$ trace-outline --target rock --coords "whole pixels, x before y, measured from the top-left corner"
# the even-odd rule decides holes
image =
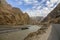
[[[13,7],[9,4],[7,4],[6,0],[0,0],[0,25],[22,25],[29,24],[29,15],[27,13],[23,13],[19,8]]]
[[[21,30],[25,30],[30,28],[25,27],[27,28],[21,28]]]

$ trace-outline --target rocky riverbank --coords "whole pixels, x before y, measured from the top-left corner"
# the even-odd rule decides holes
[[[49,36],[47,34],[51,33],[47,31],[50,31],[50,27],[44,26],[42,26],[38,31],[31,33],[23,40],[38,40],[42,39],[46,36]]]

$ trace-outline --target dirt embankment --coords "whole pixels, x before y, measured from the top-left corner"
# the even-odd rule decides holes
[[[30,33],[24,40],[43,40],[43,38],[46,39],[47,39],[48,36],[51,30],[50,31],[51,27],[49,27],[49,28],[45,26],[46,27],[42,26],[37,32]],[[46,35],[46,38],[45,37]]]
[[[59,40],[60,36],[60,32],[59,29],[60,31],[59,27],[60,29],[60,24],[52,24],[54,25],[50,25],[50,28],[49,26],[47,30],[45,26],[45,28],[42,28],[36,32],[32,33],[31,33],[24,39],[27,40]]]

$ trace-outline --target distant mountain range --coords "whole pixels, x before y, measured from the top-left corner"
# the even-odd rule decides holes
[[[30,18],[33,20],[40,20],[44,18],[41,16],[35,16]]]
[[[31,21],[31,24],[39,25],[43,18],[42,16],[33,16],[35,17],[30,17]]]

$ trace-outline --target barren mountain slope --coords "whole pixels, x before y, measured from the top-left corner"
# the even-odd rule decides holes
[[[19,25],[28,24],[29,22],[29,15],[26,13],[24,13],[18,8],[13,7],[9,4],[7,4],[6,0],[0,0],[0,25]]]

